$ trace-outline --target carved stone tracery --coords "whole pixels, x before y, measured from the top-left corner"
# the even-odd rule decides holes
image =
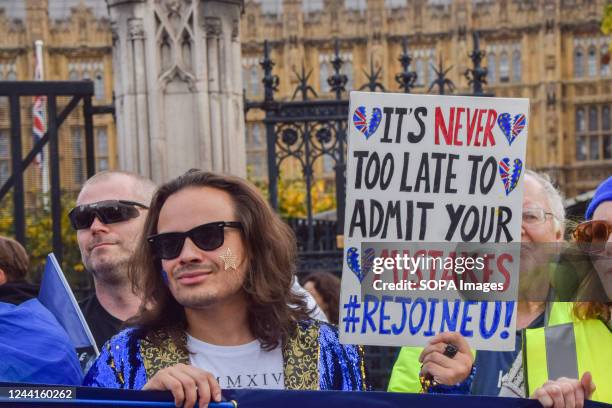
[[[216,17],[205,17],[204,22],[204,27],[207,37],[217,37],[221,36],[222,32],[222,23],[220,18]]]
[[[159,82],[164,89],[170,81],[177,80],[186,82],[190,90],[195,90],[194,57],[193,50],[195,45],[194,38],[194,5],[192,0],[155,0],[154,8],[156,40],[159,58]]]
[[[128,24],[129,40],[144,40],[145,36],[144,28],[142,19],[138,18],[133,18],[128,20]]]

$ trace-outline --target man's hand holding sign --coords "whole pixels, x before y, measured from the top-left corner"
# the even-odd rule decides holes
[[[445,384],[457,384],[462,382],[469,376],[474,360],[471,351],[467,342],[459,333],[453,332],[444,332],[435,336],[424,349],[420,356],[419,360],[422,364],[421,373],[421,382],[423,387],[435,386],[436,383]],[[430,380],[429,384],[424,382]]]
[[[342,342],[356,344],[425,346],[420,358],[422,383],[455,386],[469,379],[473,361],[471,348],[489,350],[509,350],[514,348],[515,314],[519,255],[506,244],[520,240],[522,201],[522,176],[526,147],[529,106],[527,99],[477,98],[352,92],[350,100],[347,169],[347,202],[345,224],[345,259],[343,271],[340,329]],[[478,290],[491,293],[474,299],[473,294]],[[485,249],[468,246],[487,244]]]

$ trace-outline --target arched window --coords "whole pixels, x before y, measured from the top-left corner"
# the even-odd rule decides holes
[[[242,69],[242,73],[243,91],[246,92],[249,88],[248,84],[249,76],[249,72],[248,68],[243,66]]]
[[[330,87],[327,81],[330,75],[330,68],[328,63],[324,61],[325,62],[321,62],[319,70],[320,90],[322,92],[328,92],[330,91]]]
[[[90,71],[90,64],[82,64],[82,79],[84,79],[86,80],[91,78]]]
[[[602,76],[606,76],[610,74],[610,55],[609,48],[607,44],[605,44],[601,46],[600,53],[600,75]]]
[[[96,99],[100,100],[104,99],[105,96],[104,81],[103,73],[99,71],[95,73],[94,88],[94,92]]]
[[[345,8],[349,10],[355,10],[362,11],[366,9],[367,8],[366,1],[367,0],[345,0]]]
[[[12,81],[16,81],[17,79],[17,75],[14,66],[10,66],[9,71],[7,75],[7,80]]]
[[[100,156],[108,156],[108,136],[105,127],[101,127],[96,129],[96,154]]]
[[[581,132],[585,130],[585,119],[584,110],[579,108],[576,112],[576,130],[577,132]]]
[[[592,160],[599,160],[600,158],[600,142],[599,137],[598,135],[594,135],[589,138],[589,159]]]
[[[348,60],[344,63],[343,68],[343,72],[347,77],[347,82],[345,88],[348,92],[349,91],[353,89],[353,66],[352,61]]]
[[[608,134],[603,136],[603,159],[612,159],[612,135]]]
[[[580,161],[585,160],[587,159],[587,155],[588,153],[586,141],[586,136],[578,136],[576,139],[576,160]]]
[[[259,125],[260,124],[254,124],[252,128],[252,132],[251,137],[252,137],[251,142],[253,147],[263,147],[263,145],[261,135],[261,129]]]
[[[255,96],[259,95],[260,91],[260,84],[259,71],[257,67],[258,66],[252,66],[250,70],[250,81],[251,93],[254,97]]]
[[[606,131],[610,131],[610,110],[609,106],[605,105],[602,109],[602,129]]]
[[[575,49],[574,56],[574,77],[579,78],[583,77],[584,73],[584,58],[582,49],[579,47]]]
[[[520,82],[521,80],[521,54],[519,50],[515,50],[513,53],[512,58],[512,76],[513,82]]]
[[[422,59],[418,58],[415,63],[415,71],[417,75],[417,82],[416,82],[418,86],[423,86],[425,83],[423,63]]]
[[[595,106],[591,106],[589,109],[589,120],[588,127],[589,131],[597,131],[598,129],[598,108]]]
[[[496,57],[494,53],[490,53],[487,57],[488,63],[488,72],[487,79],[489,84],[495,84],[495,83],[497,79],[496,73],[497,66],[496,68],[497,62]]]
[[[109,152],[108,143],[108,135],[105,127],[101,127],[96,129],[96,152],[97,166],[97,170],[100,171],[108,170],[108,156]]]
[[[588,51],[588,60],[587,62],[588,76],[593,77],[597,75],[597,52],[595,46],[591,46]]]
[[[435,60],[433,56],[430,56],[427,69],[428,71],[428,75],[427,82],[429,83],[433,82],[436,78],[435,67],[436,69],[436,64]]]
[[[508,55],[505,50],[500,54],[499,69],[500,82],[509,82],[509,64]]]

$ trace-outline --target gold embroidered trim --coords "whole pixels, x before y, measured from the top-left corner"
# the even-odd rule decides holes
[[[160,332],[155,332],[141,340],[141,353],[145,369],[147,375],[147,379],[150,379],[160,370],[180,363],[189,364],[189,358],[188,354],[175,344],[167,334]],[[186,344],[186,335],[183,334],[182,338],[183,344]],[[155,337],[157,337],[156,342],[151,341]]]
[[[283,350],[283,357],[285,365],[284,372],[285,389],[292,390],[319,390],[319,343],[318,339],[319,329],[319,325],[315,323],[311,323],[308,327],[304,328],[298,325],[293,336],[287,342]]]
[[[367,391],[367,379],[365,363],[365,352],[363,346],[359,345],[357,346],[358,350],[358,353],[360,357],[360,370],[362,386],[362,391]]]

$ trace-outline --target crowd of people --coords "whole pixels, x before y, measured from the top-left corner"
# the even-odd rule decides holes
[[[363,347],[339,343],[338,328],[340,279],[326,271],[310,274],[299,284],[296,278],[297,247],[294,234],[251,183],[236,177],[193,170],[158,187],[139,175],[121,172],[100,172],[85,183],[69,216],[86,269],[93,277],[95,292],[80,305],[101,353],[83,377],[66,335],[43,307],[36,304],[36,288],[24,281],[28,265],[26,252],[15,240],[0,238],[0,354],[11,357],[0,363],[0,381],[21,381],[115,388],[171,391],[178,406],[206,405],[209,401],[220,401],[222,388],[367,391],[369,387]],[[583,407],[585,398],[612,403],[612,377],[606,368],[612,361],[612,261],[612,222],[612,176],[599,185],[585,215],[586,221],[575,227],[572,240],[585,245],[594,273],[589,275],[607,296],[603,302],[569,302],[519,301],[514,352],[473,351],[460,333],[448,332],[435,336],[425,348],[403,347],[389,380],[389,391],[445,393],[537,398],[545,407]],[[546,176],[528,170],[524,177],[524,191],[521,242],[548,243],[563,241],[566,223],[562,197]],[[41,319],[35,326],[44,327],[45,336],[29,336],[35,344],[65,345],[36,361],[33,353],[21,351],[12,333],[26,336],[28,319]],[[19,372],[11,368],[12,363],[29,368]],[[560,350],[565,351],[548,360],[544,357]],[[24,326],[16,330],[16,321]]]

